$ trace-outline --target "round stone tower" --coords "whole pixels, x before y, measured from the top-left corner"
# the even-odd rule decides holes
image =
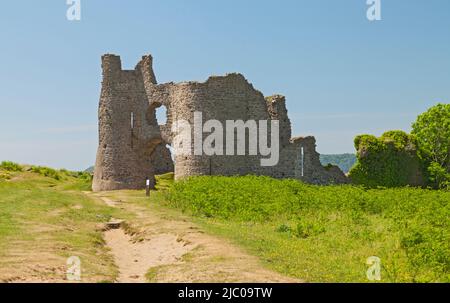
[[[103,79],[99,107],[99,143],[93,181],[93,191],[124,189],[140,189],[145,187],[146,178],[150,179],[151,186],[154,186],[154,164],[151,159],[159,159],[152,154],[157,148],[161,152],[160,144],[162,143],[159,127],[152,115],[149,119],[147,112],[149,105],[144,86],[144,76],[156,85],[156,80],[153,73],[151,56],[145,56],[141,62],[137,65],[135,70],[122,70],[120,57],[109,54],[102,56]]]

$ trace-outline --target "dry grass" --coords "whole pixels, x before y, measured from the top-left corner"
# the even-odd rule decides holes
[[[66,280],[66,259],[71,256],[78,256],[81,260],[82,282],[113,281],[117,275],[117,269],[109,252],[104,243],[101,226],[113,216],[126,216],[121,211],[109,208],[101,201],[87,196],[80,191],[89,187],[89,180],[66,175],[58,180],[54,178],[31,172],[14,172],[8,171],[9,178],[0,180],[0,281],[11,282],[62,282]],[[0,174],[7,174],[4,169]]]

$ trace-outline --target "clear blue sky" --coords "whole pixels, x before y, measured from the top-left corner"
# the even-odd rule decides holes
[[[318,142],[318,152],[325,153],[354,152],[353,139],[356,134],[369,133],[379,135],[386,130],[397,129],[410,130],[410,125],[417,115],[438,102],[450,103],[450,0],[382,0],[382,22],[369,22],[366,18],[366,0],[244,1],[240,0],[212,1],[208,0],[168,1],[132,0],[128,1],[82,0],[82,19],[79,23],[66,21],[66,0],[3,0],[0,9],[0,159],[74,169],[83,169],[94,163],[97,144],[97,110],[101,79],[100,58],[103,53],[121,54],[124,68],[133,68],[143,54],[150,53],[154,56],[154,68],[159,82],[191,80],[204,80],[210,75],[240,72],[267,96],[278,92],[286,96],[294,135],[315,135]]]

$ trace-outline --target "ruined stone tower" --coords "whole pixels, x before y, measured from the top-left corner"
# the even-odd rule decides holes
[[[315,141],[313,137],[291,139],[291,124],[288,116],[284,97],[278,95],[266,98],[258,91],[240,74],[231,74],[211,77],[205,82],[192,82],[157,84],[152,65],[152,59],[150,55],[143,57],[134,70],[122,70],[120,57],[109,54],[102,56],[103,80],[99,108],[99,144],[94,174],[93,191],[144,188],[147,176],[154,186],[154,175],[174,170],[176,179],[198,175],[244,175],[249,174],[266,175],[278,178],[294,178],[317,184],[345,183],[347,180],[344,174],[337,168],[326,169],[320,165],[319,156],[315,150]],[[194,112],[201,112],[203,123],[209,120],[217,120],[224,124],[228,120],[270,120],[279,121],[279,163],[274,166],[260,166],[261,155],[184,155],[178,150],[182,147],[173,145],[172,122],[184,120],[194,124]],[[167,110],[167,123],[159,126],[156,117],[156,109],[161,106],[165,106]],[[175,155],[175,166],[172,160],[167,145],[172,145]]]

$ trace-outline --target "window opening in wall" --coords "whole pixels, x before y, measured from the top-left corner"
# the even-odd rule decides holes
[[[167,108],[163,105],[162,105],[157,108],[156,109],[156,118],[158,122],[158,125],[165,125],[167,122]]]

